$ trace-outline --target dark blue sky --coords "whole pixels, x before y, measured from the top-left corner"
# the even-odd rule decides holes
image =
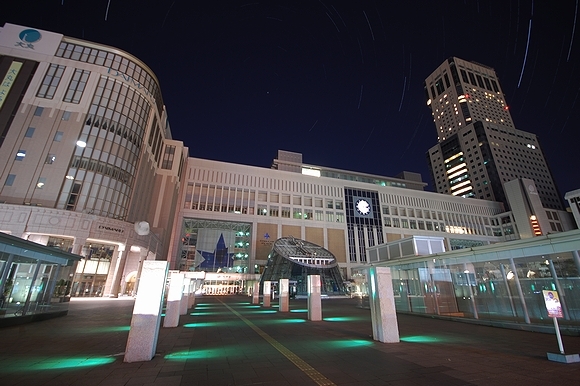
[[[580,137],[580,30],[577,0],[547,2],[518,0],[378,1],[155,1],[151,0],[37,1],[20,0],[17,5],[2,8],[0,24],[7,22],[48,30],[120,48],[143,60],[158,75],[174,138],[185,141],[191,156],[268,167],[279,149],[301,152],[305,163],[390,176],[405,170],[418,172],[430,183],[425,152],[436,143],[436,131],[424,99],[423,80],[450,55],[485,64],[496,70],[517,128],[537,133],[561,193],[580,188],[578,160]]]

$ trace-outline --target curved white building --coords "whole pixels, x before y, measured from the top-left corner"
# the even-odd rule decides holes
[[[181,171],[188,154],[181,141],[173,141],[158,81],[154,73],[139,59],[118,49],[28,27],[6,24],[0,31],[0,160],[0,231],[47,245],[54,245],[85,257],[78,266],[72,282],[72,295],[100,296],[134,291],[140,263],[143,259],[165,259],[172,229]]]

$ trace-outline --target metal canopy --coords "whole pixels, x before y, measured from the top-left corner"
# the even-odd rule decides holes
[[[82,260],[82,256],[74,254],[52,247],[45,246],[37,243],[26,240],[7,234],[0,232],[0,253],[6,253],[33,259],[46,263],[58,264],[65,266],[70,266],[76,261]]]

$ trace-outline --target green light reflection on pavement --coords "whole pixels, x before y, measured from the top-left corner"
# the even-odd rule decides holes
[[[340,340],[325,342],[324,344],[331,346],[333,348],[353,348],[358,347],[369,346],[373,345],[373,341],[365,340],[355,340],[347,339],[345,340]]]
[[[86,332],[92,333],[95,332],[103,333],[104,332],[114,332],[127,331],[131,330],[129,325],[125,326],[110,326],[82,329]]]
[[[242,323],[238,321],[222,321],[218,322],[210,322],[192,323],[184,324],[183,327],[190,328],[211,327],[223,327],[240,325],[244,323]]]
[[[230,314],[230,313],[226,311],[216,312],[210,311],[206,311],[200,310],[200,312],[191,312],[190,315],[193,316],[200,316],[219,315],[225,315]]]
[[[227,357],[232,358],[238,356],[243,355],[242,350],[236,349],[217,348],[215,349],[194,350],[188,351],[180,351],[173,353],[167,354],[164,358],[168,360],[174,360],[178,361],[183,360],[195,359],[222,358]]]
[[[294,310],[290,310],[290,312],[295,313],[305,313],[309,311],[306,309],[292,309]]]
[[[0,372],[21,372],[62,369],[71,369],[88,367],[105,365],[115,361],[114,357],[106,356],[108,357],[77,357],[69,358],[47,357],[45,358],[35,357],[23,359],[18,359],[13,362],[10,360],[3,361],[3,368],[0,368]]]
[[[304,319],[275,319],[277,320],[272,320],[260,321],[260,324],[264,323],[265,324],[277,324],[296,323],[302,323],[307,321]]]
[[[262,314],[266,314],[275,313],[278,311],[274,310],[262,310],[258,311],[248,311],[245,313]]]
[[[345,322],[356,321],[365,320],[364,318],[356,317],[329,317],[327,318],[323,318],[324,321],[335,322]]]
[[[439,343],[445,341],[442,339],[437,337],[431,336],[421,335],[417,335],[415,336],[401,337],[400,340],[405,342],[416,343]]]

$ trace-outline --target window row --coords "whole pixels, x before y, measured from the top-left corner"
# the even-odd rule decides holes
[[[124,77],[133,80],[137,86],[141,86],[146,88],[156,101],[158,110],[163,112],[163,102],[159,88],[153,76],[150,75],[148,71],[135,62],[123,56],[114,53],[70,43],[62,42],[55,56],[73,60],[97,65],[109,68],[122,73]]]
[[[48,69],[38,90],[36,96],[42,98],[49,99],[53,99],[65,69],[65,66],[53,64],[51,64]],[[63,99],[64,102],[79,104],[81,99],[90,75],[89,71],[79,69],[75,69],[70,81]]]

